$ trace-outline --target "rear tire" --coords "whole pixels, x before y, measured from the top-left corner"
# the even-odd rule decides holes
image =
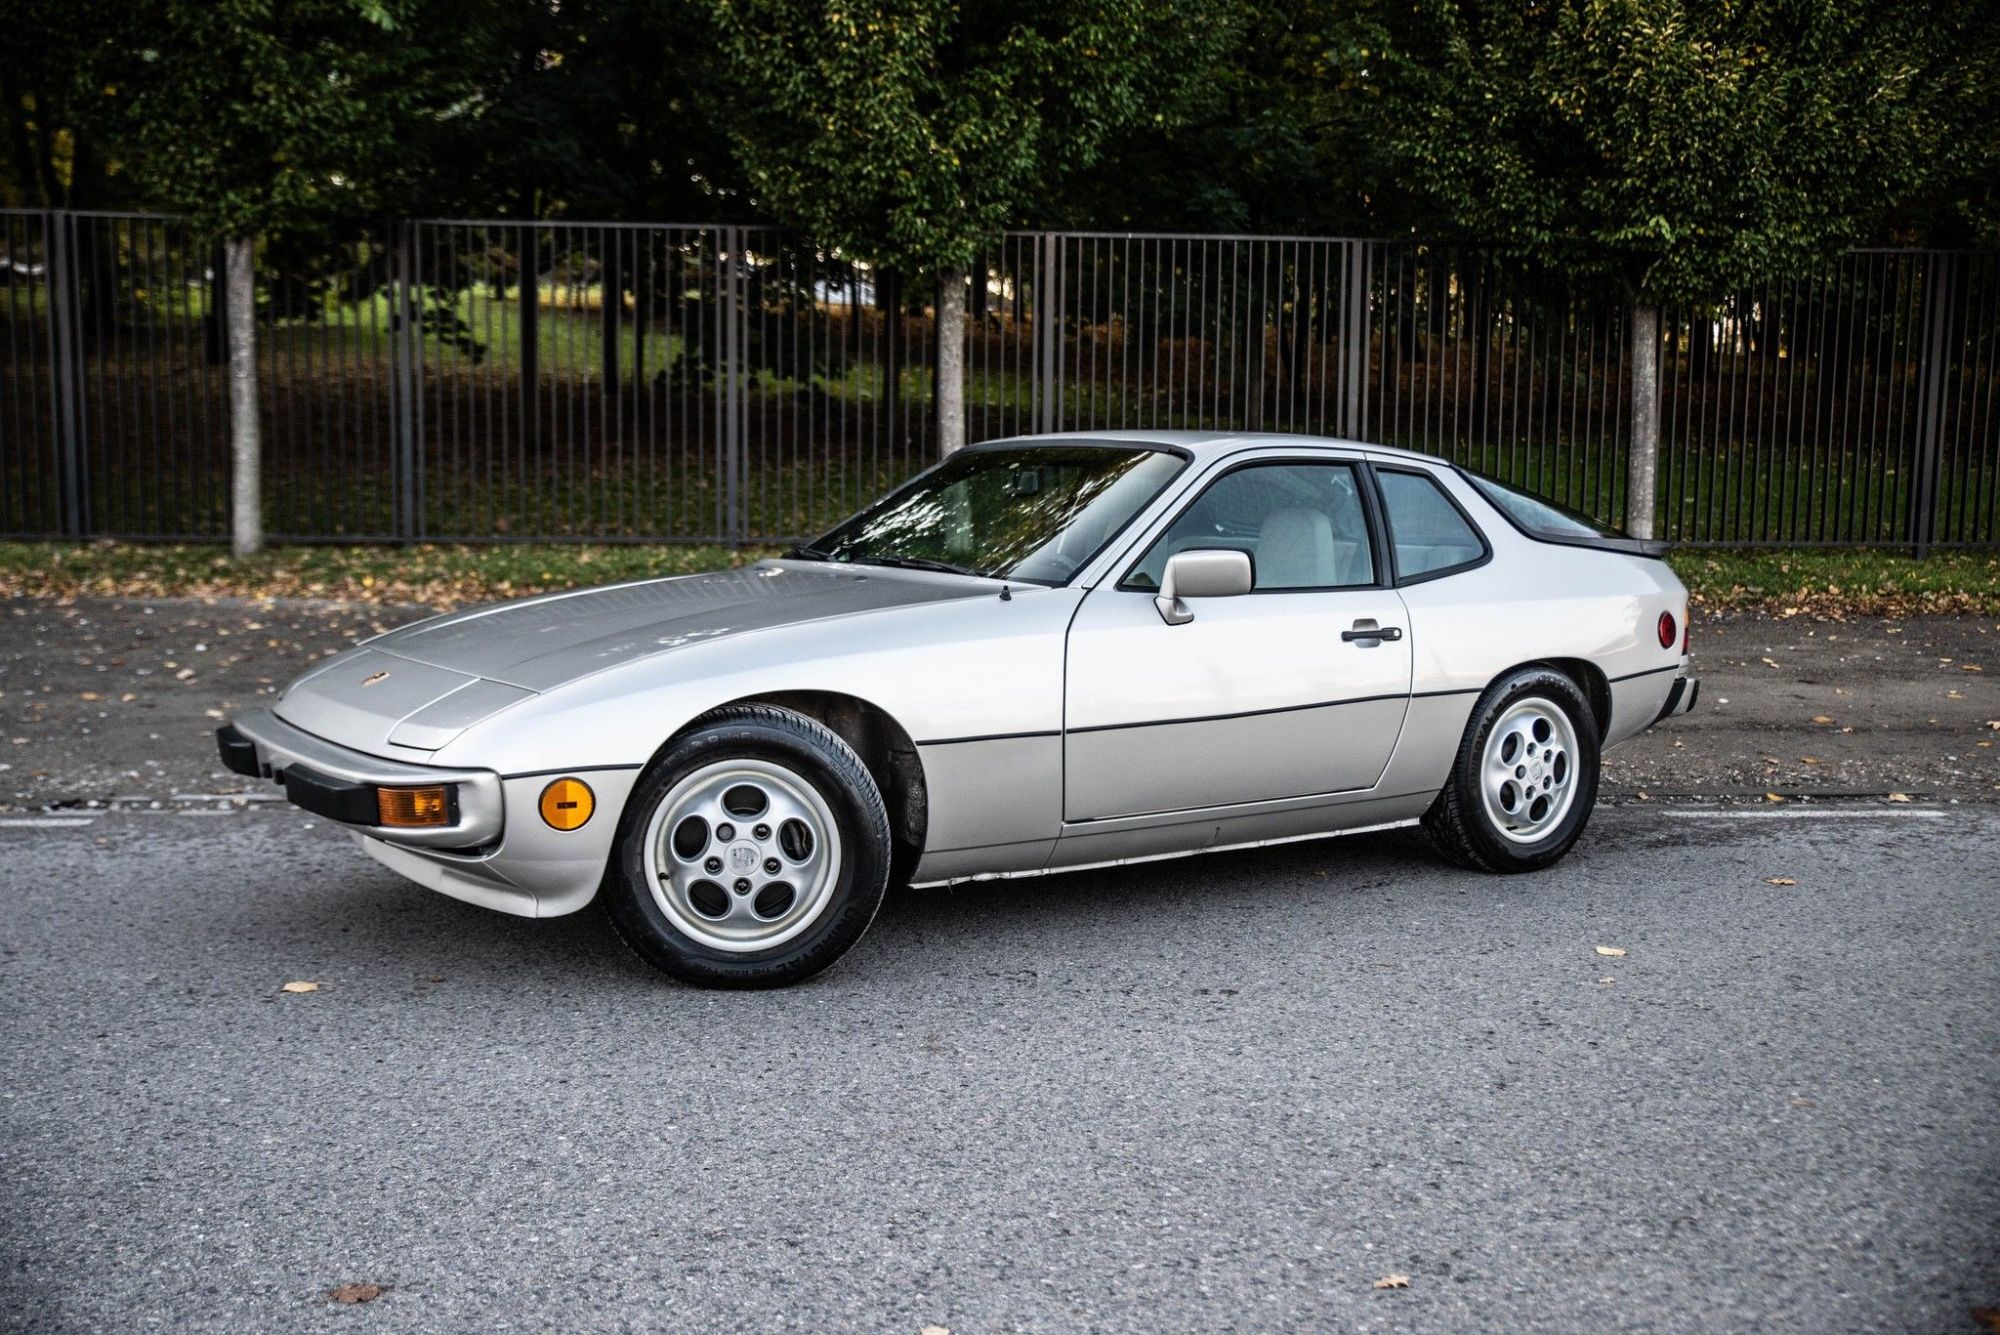
[[[1511,672],[1488,688],[1474,708],[1447,782],[1421,823],[1435,846],[1446,858],[1468,868],[1493,873],[1525,872],[1552,865],[1571,849],[1589,821],[1599,782],[1601,751],[1596,719],[1581,689],[1570,677],[1552,668],[1532,667]]]
[[[819,722],[777,706],[751,705],[718,709],[674,741],[641,779],[624,813],[602,896],[616,930],[642,959],[684,982],[715,988],[775,987],[798,982],[830,966],[862,937],[881,905],[893,858],[888,817],[882,796],[853,748]]]

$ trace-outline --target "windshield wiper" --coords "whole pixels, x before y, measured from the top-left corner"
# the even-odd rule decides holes
[[[874,555],[850,557],[850,563],[941,572],[974,577],[987,578],[982,572],[952,563],[926,558]]]
[[[833,559],[832,554],[825,551],[809,545],[795,546],[783,553],[783,558],[816,561],[829,561]]]

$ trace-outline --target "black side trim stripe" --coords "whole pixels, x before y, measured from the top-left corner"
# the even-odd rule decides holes
[[[1269,715],[1274,715],[1385,701],[1408,699],[1402,692],[1372,696],[1341,699],[1268,709],[1211,715],[1110,725],[1098,725],[1069,729],[1072,735],[1109,731],[1221,721]]]
[[[617,765],[597,765],[586,767],[576,767],[560,768],[505,774],[499,776],[504,780],[599,772],[637,770],[643,767],[639,764],[621,764]]]
[[[1120,724],[1098,725],[1069,729],[1071,735],[1229,720],[1379,702],[1406,698],[1400,694],[1383,694],[1374,696],[1349,698],[1267,709]],[[993,741],[1062,736],[1060,731],[1051,730],[922,740],[914,743],[919,746],[941,746]],[[1428,699],[1481,694],[1485,687],[1474,687],[1414,693],[1410,699]],[[1668,671],[1679,671],[1679,664],[1608,679],[1613,682],[1621,682]]]
[[[1667,672],[1680,672],[1682,667],[1678,664],[1632,673],[1609,679],[1613,683],[1626,681]]]
[[[918,746],[942,746],[997,741],[1051,737],[1061,736],[1060,730],[1045,730],[1000,734],[978,735],[961,737],[921,740],[913,743]]]
[[[1181,817],[1107,833],[1122,833],[1140,830],[1166,829],[1208,821],[1250,818],[1267,815],[1287,815],[1297,811],[1336,810],[1366,803],[1396,801],[1412,797],[1435,795],[1438,790],[1430,788],[1395,794],[1377,794],[1371,787],[1302,794],[1219,806],[1170,809],[1063,821],[1061,838],[1070,838],[1082,834],[1102,834],[1108,831],[1085,828],[1115,822],[1143,820],[1159,817]],[[1303,802],[1314,798],[1346,798],[1351,800],[1293,807],[1281,812],[1267,809],[1275,804]]]

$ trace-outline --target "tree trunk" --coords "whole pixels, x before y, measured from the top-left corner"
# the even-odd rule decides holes
[[[227,238],[225,248],[227,324],[229,367],[229,411],[232,465],[232,552],[241,558],[261,551],[264,541],[261,508],[261,435],[259,426],[254,297],[253,238],[240,235]]]
[[[937,360],[936,401],[939,458],[947,457],[966,444],[965,371],[967,272],[959,268],[946,268],[939,273],[936,312]]]
[[[1659,336],[1659,306],[1637,299],[1632,305],[1629,335],[1632,422],[1626,500],[1626,531],[1635,538],[1653,538],[1656,512],[1660,413],[1658,370]]]

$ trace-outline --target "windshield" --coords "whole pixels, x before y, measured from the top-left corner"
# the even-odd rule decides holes
[[[871,505],[812,544],[789,553],[798,558],[945,570],[1052,585],[1066,583],[1184,466],[1180,456],[1152,449],[1082,443],[962,450],[893,494]]]
[[[1619,530],[1599,523],[1585,516],[1470,470],[1459,469],[1498,509],[1514,523],[1531,534],[1559,539],[1572,538],[1615,538],[1624,536]]]

